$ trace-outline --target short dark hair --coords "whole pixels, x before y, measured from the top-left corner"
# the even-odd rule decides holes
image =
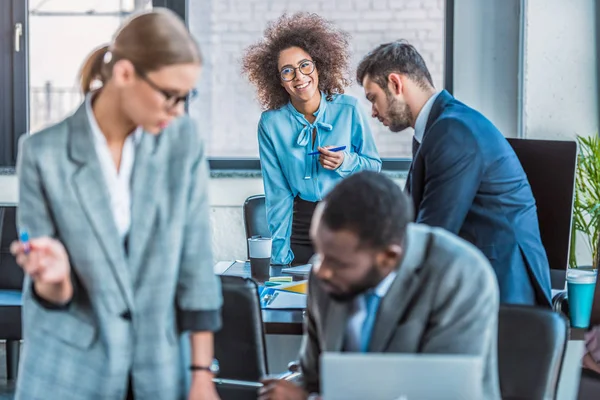
[[[406,75],[422,87],[434,86],[430,73],[423,58],[414,47],[405,40],[398,40],[393,42],[380,45],[364,57],[359,64],[357,70],[357,81],[361,86],[364,79],[367,75],[383,89],[387,89],[388,77],[391,73],[398,73]]]
[[[324,199],[324,207],[321,222],[334,231],[349,230],[359,237],[361,247],[383,248],[390,244],[403,244],[407,224],[413,220],[413,208],[408,196],[404,194],[400,186],[389,178],[382,174],[370,171],[364,171],[352,175],[340,182]]]

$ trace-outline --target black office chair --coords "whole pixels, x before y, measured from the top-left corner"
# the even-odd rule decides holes
[[[513,148],[527,176],[536,203],[541,239],[549,261],[552,288],[557,289],[564,288],[569,256],[571,240],[572,215],[574,196],[575,176],[577,160],[577,143],[573,141],[526,139],[507,138]],[[559,304],[563,299],[558,299]]]
[[[582,368],[578,394],[577,400],[597,400],[600,392],[600,374],[597,373],[588,369]]]
[[[268,374],[265,339],[264,334],[262,317],[257,285],[253,280],[241,277],[220,275],[223,297],[222,317],[223,321],[222,329],[215,336],[215,356],[220,365],[220,372],[215,381],[220,397],[224,400],[233,399],[238,400],[257,399],[258,381]]]
[[[6,360],[7,378],[11,380],[16,378],[17,374],[20,345],[20,340],[22,339],[21,322],[21,294],[24,275],[22,269],[17,265],[14,257],[10,253],[9,249],[11,242],[17,239],[17,235],[15,219],[16,207],[8,207],[0,209],[0,329],[0,338],[6,340]]]
[[[243,206],[244,223],[247,239],[254,236],[271,237],[266,216],[265,195],[255,195],[246,199]],[[249,258],[249,252],[248,243],[246,243],[247,247],[247,253]]]
[[[568,339],[568,324],[566,318],[556,312],[534,307],[515,305],[501,305],[499,315],[498,344],[498,361],[501,395],[504,400],[520,400],[555,399],[561,370]]]

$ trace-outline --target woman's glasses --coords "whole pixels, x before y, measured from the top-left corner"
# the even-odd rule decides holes
[[[282,81],[287,82],[294,80],[296,77],[296,70],[298,70],[304,75],[309,75],[314,72],[315,66],[315,62],[311,60],[303,60],[298,67],[295,68],[291,66],[286,66],[281,69],[280,73],[280,77]]]
[[[185,95],[181,96],[175,93],[173,93],[158,86],[143,73],[136,68],[136,74],[148,84],[151,88],[160,93],[165,97],[165,103],[166,107],[170,109],[187,100],[190,100],[197,96],[197,90],[193,89]]]

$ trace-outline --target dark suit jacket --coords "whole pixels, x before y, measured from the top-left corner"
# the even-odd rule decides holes
[[[551,290],[549,264],[540,237],[536,206],[528,180],[518,159],[510,145],[496,127],[481,114],[455,99],[447,91],[443,91],[435,101],[429,116],[421,146],[414,157],[406,187],[413,199],[415,207],[416,222],[444,228],[475,244],[489,259],[495,271],[499,285],[501,302],[545,305],[551,306]]]
[[[484,367],[482,378],[483,400],[500,399],[498,375],[497,343],[499,298],[497,283],[488,260],[472,245],[441,229],[413,224],[408,226],[404,249],[404,256],[397,269],[397,275],[379,306],[368,351],[376,353],[412,353],[473,355],[481,357]],[[326,293],[315,277],[311,275],[309,282],[305,330],[300,356],[304,388],[310,392],[321,392],[319,360],[323,352],[342,352],[346,329],[352,310],[352,302],[336,302]]]

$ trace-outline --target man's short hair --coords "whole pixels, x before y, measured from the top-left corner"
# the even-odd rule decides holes
[[[383,174],[370,171],[364,171],[352,175],[342,181],[325,197],[321,220],[323,224],[333,231],[348,230],[354,233],[359,237],[360,245],[375,248],[383,248],[391,244],[402,244],[408,223],[413,219],[413,209],[411,200],[403,192],[399,185]]]
[[[392,73],[397,73],[406,75],[420,86],[425,88],[434,86],[430,73],[423,58],[414,47],[405,40],[399,40],[381,45],[366,55],[361,61],[357,69],[357,81],[361,86],[366,75],[383,89],[387,90],[388,76]]]

